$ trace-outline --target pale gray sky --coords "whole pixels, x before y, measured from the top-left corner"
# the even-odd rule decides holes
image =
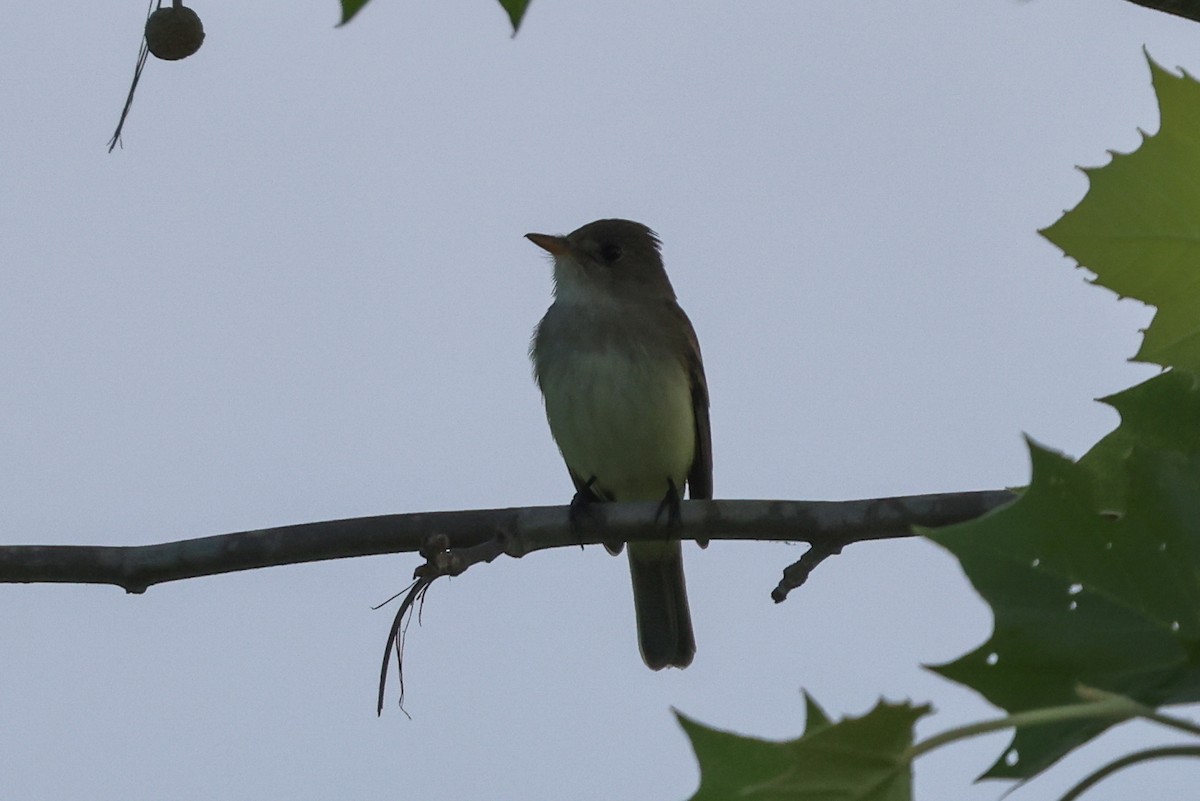
[[[1158,126],[1143,45],[1163,64],[1200,73],[1200,26],[1113,0],[995,0],[836,4],[537,0],[516,40],[496,4],[377,1],[340,31],[336,2],[196,3],[209,35],[196,57],[147,65],[120,151],[104,152],[132,72],[145,5],[13,4],[0,31],[0,98],[9,123],[0,130],[0,539],[7,543],[144,543],[296,522],[391,512],[566,503],[572,488],[549,435],[525,355],[529,334],[550,299],[550,267],[526,231],[565,232],[603,215],[640,219],[661,233],[668,270],[701,338],[711,388],[717,497],[833,499],[1001,487],[1028,479],[1023,433],[1077,456],[1116,423],[1116,413],[1092,401],[1153,374],[1129,363],[1150,312],[1094,287],[1035,232],[1081,198],[1087,181],[1072,165],[1096,165]],[[699,652],[688,671],[651,674],[638,659],[626,565],[590,548],[501,561],[435,587],[407,647],[408,719],[392,705],[375,719],[375,680],[391,613],[369,609],[404,585],[417,558],[400,556],[274,569],[164,585],[136,598],[111,587],[0,586],[0,768],[6,797],[28,799],[381,798],[684,799],[699,775],[671,706],[712,725],[774,738],[801,732],[803,686],[834,715],[863,713],[881,695],[937,705],[921,734],[996,714],[974,695],[918,668],[954,658],[989,636],[991,618],[948,555],[915,540],[854,546],[778,608],[767,595],[800,546],[719,543],[685,552]],[[1007,741],[1000,734],[918,763],[921,799],[995,799],[1006,785],[967,786]],[[1163,736],[1129,726],[1077,754],[1014,799],[1050,798],[1103,759]],[[1123,774],[1088,797],[1117,800],[1152,786],[1166,799],[1195,788],[1195,767],[1162,763]]]

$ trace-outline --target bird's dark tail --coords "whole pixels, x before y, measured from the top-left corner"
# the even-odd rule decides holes
[[[684,668],[692,662],[696,648],[687,597],[680,541],[633,543],[629,544],[629,557],[640,650],[645,663],[655,671],[669,666]]]

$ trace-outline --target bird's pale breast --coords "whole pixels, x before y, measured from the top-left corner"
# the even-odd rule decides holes
[[[668,488],[668,478],[681,494],[695,455],[695,434],[690,379],[681,362],[656,354],[616,347],[604,347],[573,354],[571,359],[556,360],[551,369],[542,370],[540,377],[549,425],[566,463],[584,482],[595,476],[595,484],[610,500],[662,500]]]

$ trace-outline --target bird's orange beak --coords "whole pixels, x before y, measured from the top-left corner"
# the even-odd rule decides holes
[[[557,236],[535,233],[528,233],[525,237],[543,249],[556,256],[568,253],[571,249],[566,237]]]

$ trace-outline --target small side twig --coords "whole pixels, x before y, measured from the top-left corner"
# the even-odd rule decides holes
[[[777,586],[771,593],[772,600],[776,603],[781,603],[786,599],[789,592],[801,586],[806,582],[813,570],[825,560],[842,552],[845,543],[830,542],[813,544],[803,555],[800,559],[784,569],[783,574]]]
[[[831,506],[836,527],[849,533],[856,531],[863,536],[809,539],[810,547],[801,558],[784,569],[781,579],[770,595],[776,603],[784,602],[790,591],[803,585],[816,567],[830,557],[840,554],[847,545],[868,539],[909,536],[914,527],[935,528],[972,519],[1015,500],[1017,494],[1007,491],[982,493],[963,493],[922,496],[918,503],[916,497],[879,498],[856,506]]]
[[[444,534],[435,534],[428,537],[419,552],[427,561],[415,569],[414,578],[436,578],[442,576],[456,576],[461,574],[474,564],[489,563],[505,553],[518,559],[525,553],[525,549],[518,549],[513,547],[517,539],[509,529],[501,526],[490,539],[474,545],[453,548],[449,537]]]

